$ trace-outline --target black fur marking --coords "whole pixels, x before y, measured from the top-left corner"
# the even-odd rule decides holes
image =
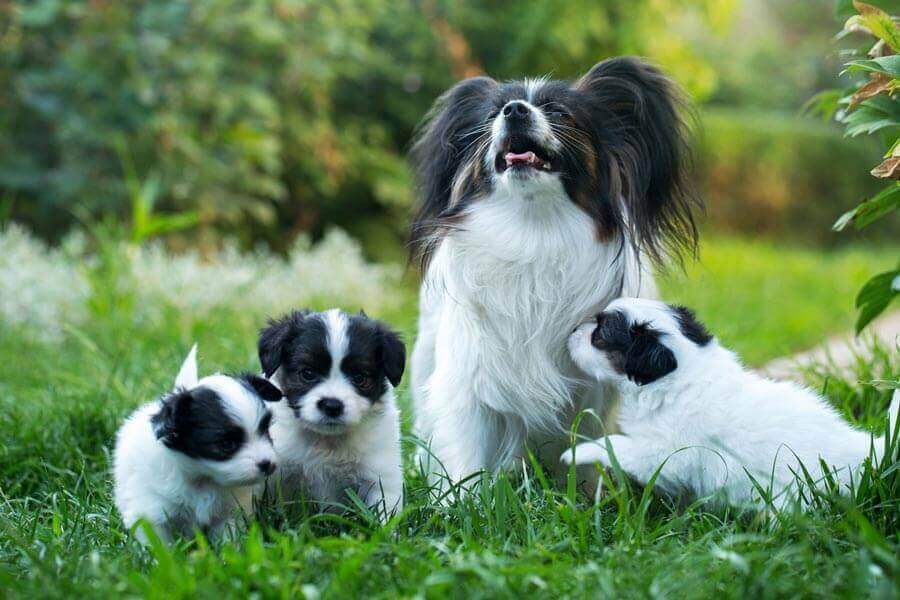
[[[693,311],[683,306],[671,306],[672,311],[675,316],[682,334],[688,339],[701,347],[707,345],[713,338],[703,324],[698,321]]]
[[[215,391],[203,387],[199,387],[189,391],[177,391],[163,398],[160,411],[152,417],[151,421],[156,437],[169,448],[193,458],[220,461],[228,460],[236,454],[246,441],[246,433],[241,425],[235,422],[224,409],[222,400]]]
[[[255,374],[249,373],[243,373],[236,378],[246,387],[263,400],[267,402],[279,402],[283,397],[283,393],[273,384],[268,380]]]
[[[474,77],[459,82],[438,99],[419,128],[411,156],[416,176],[419,204],[410,230],[410,246],[413,257],[419,257],[425,265],[433,251],[436,234],[453,223],[465,207],[463,202],[451,203],[451,194],[456,177],[477,155],[484,128],[500,108],[496,95],[499,85],[489,77]],[[473,185],[468,183],[463,195],[467,198],[477,190]]]
[[[261,331],[258,345],[260,362],[266,376],[270,376],[281,367],[284,387],[283,393],[292,407],[296,407],[301,398],[321,381],[330,372],[332,361],[327,345],[327,328],[321,317],[308,311],[295,311],[280,319],[270,321],[269,326]]]
[[[661,333],[645,323],[629,324],[627,316],[620,311],[598,313],[597,319],[598,325],[592,333],[591,342],[597,349],[606,353],[614,368],[639,385],[644,385],[653,382],[677,369],[677,361],[673,352],[660,341]]]
[[[405,347],[398,335],[383,323],[357,315],[349,317],[347,336],[349,341],[347,355],[342,359],[341,370],[349,378],[360,394],[374,401],[380,398],[386,390],[385,379],[396,387],[401,381],[405,366]]]
[[[258,427],[258,434],[264,437],[271,439],[269,433],[270,426],[272,421],[272,414],[270,411],[266,411],[266,412],[260,421]]]
[[[262,331],[259,342],[260,360],[266,373],[270,375],[281,367],[285,394],[291,407],[296,408],[308,392],[328,376],[333,360],[327,345],[328,331],[321,315],[306,311],[293,313],[279,320],[270,322],[270,326]],[[387,326],[362,314],[346,315],[348,347],[346,355],[341,359],[340,369],[361,395],[375,403],[385,393],[387,380],[395,387],[400,383],[405,368],[405,348],[398,335]]]
[[[684,249],[695,253],[697,232],[693,214],[701,205],[689,182],[690,159],[684,115],[689,115],[680,89],[659,70],[633,57],[619,57],[600,62],[577,82],[549,81],[538,89],[532,103],[540,109],[555,128],[565,131],[562,149],[553,156],[543,156],[545,149],[534,147],[535,153],[549,159],[555,172],[559,173],[569,197],[594,219],[600,239],[608,239],[627,228],[629,241],[659,264],[667,257],[678,258]],[[492,174],[483,168],[489,147],[491,121],[508,101],[526,98],[527,89],[520,81],[500,84],[485,76],[462,81],[439,98],[421,126],[411,156],[417,181],[419,202],[410,233],[410,254],[425,268],[442,235],[458,226],[465,208],[490,191]],[[529,145],[530,141],[510,139],[509,144]]]

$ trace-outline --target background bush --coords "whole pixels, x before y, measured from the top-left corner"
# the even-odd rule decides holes
[[[726,108],[708,108],[702,114],[703,128],[698,145],[697,178],[701,183],[707,204],[707,225],[712,229],[758,236],[781,237],[800,242],[834,245],[860,239],[861,235],[838,235],[830,229],[837,216],[882,187],[868,172],[882,152],[878,143],[870,139],[847,140],[834,126],[801,115],[783,112]],[[866,232],[868,238],[897,239],[900,234],[900,221],[890,226]]]
[[[337,0],[329,2],[292,0],[11,0],[0,4],[0,215],[23,222],[47,240],[58,242],[74,223],[108,215],[126,219],[136,190],[150,191],[163,212],[197,211],[199,234],[182,243],[218,245],[221,235],[236,236],[247,246],[261,240],[285,252],[299,232],[319,237],[333,223],[362,239],[371,255],[396,257],[411,200],[405,154],[415,127],[437,95],[459,78],[484,72],[500,78],[547,74],[573,78],[604,57],[622,53],[642,54],[661,64],[701,103],[707,103],[699,175],[709,195],[711,225],[751,233],[792,231],[799,238],[828,242],[825,212],[846,208],[870,192],[863,171],[853,168],[869,150],[862,144],[842,142],[837,131],[789,116],[817,90],[833,82],[836,62],[827,47],[836,23],[829,3],[798,3],[787,0],[672,0],[533,2],[515,7],[492,0]],[[849,165],[840,172],[827,166],[838,159]]]

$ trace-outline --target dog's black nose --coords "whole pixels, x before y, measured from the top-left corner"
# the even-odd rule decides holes
[[[257,463],[258,469],[266,476],[270,475],[274,472],[276,468],[276,464],[269,460],[262,460]]]
[[[518,121],[523,122],[528,120],[531,112],[528,106],[524,103],[520,101],[511,101],[505,105],[502,111],[505,118],[510,121]]]
[[[343,402],[335,398],[329,397],[324,397],[317,402],[317,406],[320,411],[327,416],[333,418],[339,417],[343,413],[344,409]]]

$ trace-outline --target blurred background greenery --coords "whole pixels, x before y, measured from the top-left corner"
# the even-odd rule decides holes
[[[834,87],[840,63],[832,38],[840,26],[831,1],[729,0],[539,1],[513,4],[494,0],[333,0],[325,3],[306,0],[12,0],[0,4],[0,193],[4,218],[19,221],[50,242],[58,242],[74,224],[107,216],[130,219],[135,195],[150,195],[158,211],[187,214],[197,227],[168,239],[171,246],[218,247],[223,236],[237,238],[245,248],[263,241],[277,251],[287,250],[300,232],[318,239],[329,225],[339,226],[361,240],[368,256],[379,259],[400,257],[411,196],[405,154],[415,127],[436,97],[459,78],[484,72],[501,79],[544,74],[573,79],[603,57],[626,53],[643,55],[660,64],[690,91],[701,109],[696,176],[708,202],[707,228],[822,245],[856,242],[856,237],[829,232],[836,216],[879,188],[867,172],[882,150],[871,140],[844,140],[839,127],[801,115],[801,107],[818,89]],[[889,237],[900,230],[889,225],[866,234]]]

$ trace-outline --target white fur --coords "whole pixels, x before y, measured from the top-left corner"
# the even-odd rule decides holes
[[[288,499],[302,488],[308,498],[332,507],[345,502],[344,491],[351,488],[370,507],[374,508],[384,520],[403,507],[403,482],[400,443],[400,417],[393,388],[386,382],[387,390],[375,404],[360,395],[339,368],[348,345],[346,316],[337,309],[324,313],[332,364],[330,375],[306,394],[296,415],[285,399],[275,406],[271,434],[279,460],[281,494]],[[322,397],[336,397],[344,403],[343,426],[338,429],[320,424],[321,419],[316,404]],[[272,377],[277,386],[283,385],[278,371]]]
[[[599,243],[594,222],[567,197],[557,174],[540,172],[520,174],[511,168],[496,178],[493,195],[472,203],[461,224],[442,239],[430,263],[421,288],[419,332],[411,359],[412,392],[416,415],[415,431],[431,448],[421,456],[428,473],[458,481],[482,469],[492,472],[511,467],[523,454],[526,442],[552,465],[567,441],[565,433],[575,415],[583,408],[603,409],[607,394],[602,387],[580,375],[565,350],[566,337],[577,324],[619,295],[655,294],[652,278],[641,270],[629,244],[621,240]]]
[[[154,434],[151,418],[161,410],[161,400],[156,400],[141,407],[128,418],[118,431],[114,453],[114,499],[126,527],[132,528],[139,519],[146,519],[163,541],[170,542],[175,534],[190,534],[194,528],[204,529],[211,539],[219,538],[234,521],[233,517],[237,508],[249,511],[252,487],[263,479],[256,464],[264,460],[277,463],[271,442],[258,434],[258,423],[265,413],[265,407],[260,399],[231,377],[218,374],[197,380],[196,349],[195,345],[176,378],[176,388],[191,389],[202,385],[217,392],[236,421],[244,425],[249,441],[229,460],[220,462],[192,458],[166,447]],[[135,533],[143,544],[149,543],[145,532],[139,528]]]
[[[650,326],[663,332],[660,342],[672,350],[678,363],[675,371],[641,387],[614,369],[603,352],[591,345],[590,336],[597,324],[583,324],[569,338],[573,358],[582,369],[600,381],[612,381],[622,396],[618,424],[621,433],[578,445],[573,452],[577,464],[597,463],[610,467],[607,442],[625,473],[645,484],[664,462],[656,486],[667,494],[691,499],[709,497],[713,502],[741,506],[759,506],[760,497],[747,473],[772,494],[777,508],[796,499],[798,490],[794,473],[800,473],[801,462],[816,479],[823,476],[819,458],[835,469],[837,478],[845,487],[868,455],[873,442],[871,434],[851,427],[819,396],[795,383],[771,381],[744,368],[734,354],[720,346],[716,339],[701,347],[683,336],[669,308],[664,303],[637,299],[618,299],[607,308],[626,312],[629,322],[650,322]],[[874,440],[876,460],[883,454],[883,441]],[[574,458],[571,449],[563,454],[562,461],[569,465]],[[895,397],[891,410],[895,420],[899,401]]]

